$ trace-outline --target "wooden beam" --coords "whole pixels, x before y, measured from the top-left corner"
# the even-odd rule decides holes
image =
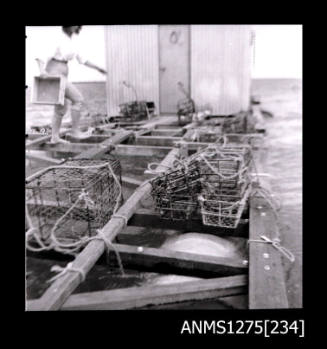
[[[87,158],[94,159],[101,158],[102,155],[113,149],[115,144],[118,144],[127,139],[134,134],[133,133],[132,131],[127,131],[123,130],[123,131],[118,133],[99,144],[99,148],[91,149],[88,150],[82,153],[75,157],[76,159],[80,159]]]
[[[163,248],[154,248],[133,246],[124,244],[113,244],[115,248],[119,253],[122,260],[123,265],[127,266],[151,268],[151,271],[156,272],[163,272],[180,273],[195,276],[217,276],[228,276],[246,274],[248,267],[244,265],[242,260],[236,260],[232,258],[216,257],[192,253],[175,251]],[[114,254],[111,254],[113,260],[116,258]]]
[[[178,125],[177,122],[177,117],[175,116],[158,116],[153,118],[144,125],[143,124],[142,128],[152,129],[150,128],[160,128],[161,126],[166,127],[175,127]]]
[[[124,155],[143,156],[147,156],[151,157],[152,156],[165,155],[173,148],[171,147],[162,147],[146,146],[128,145],[122,144],[118,144],[120,145],[117,145],[113,153],[113,154],[120,155]]]
[[[140,137],[136,137],[135,142],[136,145],[142,145],[161,146],[175,147],[175,142],[181,141],[183,139],[180,137],[172,137],[152,136],[138,136]]]
[[[43,154],[34,154],[36,153],[31,154],[30,152],[26,152],[26,158],[32,160],[43,162],[45,162],[49,164],[59,164],[63,161],[62,160],[51,158]]]
[[[223,296],[229,296],[246,293],[247,277],[243,275],[240,276],[232,276],[228,277],[186,282],[167,285],[145,286],[87,293],[83,293],[71,295],[61,309],[64,310],[112,310],[133,309],[151,305],[167,304],[193,300],[211,299]],[[28,310],[33,310],[34,306],[31,306]]]
[[[32,141],[27,143],[25,147],[27,149],[32,149],[37,148],[37,146],[41,145],[47,142],[51,139],[51,135],[45,135],[47,136],[42,136]],[[68,131],[69,130],[66,130],[59,133],[60,137],[61,136],[65,135]]]
[[[132,217],[129,222],[129,226],[148,226],[152,228],[177,230],[186,231],[198,232],[216,235],[221,236],[248,237],[248,229],[249,225],[248,220],[241,220],[237,228],[233,229],[208,226],[203,225],[201,220],[199,219],[187,221],[174,221],[161,218],[158,214],[151,210],[145,209],[138,209]]]
[[[249,309],[269,309],[288,308],[288,303],[285,279],[281,258],[281,253],[270,244],[257,242],[250,242],[249,249]],[[254,240],[261,240],[260,236],[263,235],[270,239],[276,238],[276,223],[274,214],[271,207],[259,196],[252,196],[250,199],[250,220],[249,239]],[[264,172],[264,164],[267,157],[264,151],[257,153],[255,159],[258,172]],[[270,185],[268,178],[263,177],[259,180],[265,188],[269,189]]]
[[[125,176],[122,176],[121,178],[123,183],[126,185],[132,186],[133,187],[137,187],[142,184],[142,181],[136,180],[136,179]]]
[[[51,151],[56,151],[64,153],[79,153],[87,150],[91,148],[92,149],[101,149],[101,145],[100,144],[92,143],[68,143],[62,144],[64,143],[51,144],[48,142],[40,144],[35,144],[28,147],[28,149],[34,150]]]
[[[175,128],[177,129],[159,129],[151,131],[151,136],[166,136],[181,137],[183,133],[183,129],[179,128]]]
[[[71,135],[66,135],[66,140],[67,140],[72,143],[90,143],[88,144],[95,143],[93,144],[101,143],[105,141],[114,135],[116,133],[111,132],[111,134],[99,135],[91,135],[88,137],[82,140],[81,140],[75,138]]]
[[[46,291],[38,301],[34,304],[35,310],[58,310],[80,283],[81,281],[79,273],[67,273],[56,280]],[[100,240],[93,240],[88,244],[76,258],[73,263],[73,267],[82,270],[86,275],[103,253],[105,249],[105,243]],[[134,213],[139,207],[140,201],[146,197],[151,191],[151,183],[146,183],[138,188],[117,212],[116,214],[125,217],[128,221]],[[111,218],[107,224],[102,229],[104,235],[110,242],[121,232],[125,225],[124,220],[119,218]],[[174,149],[166,156],[172,161],[176,158],[171,155],[178,156],[178,149]],[[88,155],[98,156],[100,154],[89,153]]]

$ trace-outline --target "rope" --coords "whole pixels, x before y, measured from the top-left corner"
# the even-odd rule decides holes
[[[110,249],[111,247],[114,251],[116,255],[120,271],[122,276],[126,276],[126,274],[125,274],[122,262],[118,249],[112,243],[105,235],[102,230],[98,229],[97,232],[98,234],[91,239],[93,240],[97,240],[95,239],[102,240],[105,244],[107,252],[107,263],[109,263],[109,257]]]
[[[211,170],[213,172],[217,175],[221,177],[222,179],[226,180],[233,179],[237,177],[242,175],[242,174],[248,170],[248,168],[247,166],[242,168],[236,173],[229,176],[226,176],[221,173],[215,168],[211,165],[204,155],[205,154],[201,154],[201,156],[200,156],[204,161],[206,164]]]
[[[47,281],[47,283],[50,283],[56,280],[64,275],[68,272],[78,272],[81,278],[81,282],[83,282],[85,279],[85,274],[83,270],[78,268],[75,268],[71,265],[73,264],[71,261],[70,264],[69,262],[65,268],[64,266],[64,268],[57,265],[52,266],[51,271],[53,272],[57,272],[59,273]]]
[[[276,238],[275,239],[271,239],[263,235],[260,236],[261,240],[251,239],[248,240],[248,243],[254,242],[259,243],[266,243],[270,244],[280,252],[293,263],[295,261],[295,257],[293,253],[289,250],[280,244],[280,239]]]
[[[111,216],[111,219],[117,218],[125,220],[124,221],[124,226],[127,226],[128,218],[126,216],[117,214],[115,214]]]

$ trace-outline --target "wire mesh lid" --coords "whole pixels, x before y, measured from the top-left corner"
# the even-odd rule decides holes
[[[99,176],[104,175],[110,175],[110,171],[108,171],[108,165],[110,165],[114,172],[120,175],[121,169],[119,160],[115,159],[113,156],[106,159],[69,159],[59,165],[48,167],[41,171],[30,180],[26,182],[25,189],[31,189],[39,187],[45,188],[48,187],[63,187],[68,186],[69,188],[78,187],[85,185],[91,185],[98,180]]]

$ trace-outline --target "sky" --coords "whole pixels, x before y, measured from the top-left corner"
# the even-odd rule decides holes
[[[302,25],[255,25],[251,27],[255,32],[255,39],[254,62],[252,65],[252,78],[302,78]],[[39,74],[35,56],[44,56],[51,48],[56,39],[60,27],[41,27],[26,27],[26,81],[27,85],[31,84],[32,77]],[[81,42],[82,53],[92,62],[105,68],[105,47],[104,26],[84,26],[79,36]],[[71,81],[104,81],[105,77],[98,72],[83,66],[73,61],[70,65],[70,75]]]
[[[302,25],[256,25],[252,27],[255,32],[255,45],[254,66],[252,66],[252,78],[302,78]]]

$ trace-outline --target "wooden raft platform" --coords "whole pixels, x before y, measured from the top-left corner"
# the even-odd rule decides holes
[[[115,243],[123,262],[136,266],[147,266],[155,270],[163,266],[194,273],[209,273],[210,279],[168,285],[133,287],[123,289],[77,294],[71,295],[81,282],[79,273],[67,273],[55,281],[39,299],[27,301],[27,310],[32,311],[38,310],[131,309],[154,305],[170,304],[195,300],[224,298],[231,300],[237,295],[248,294],[250,309],[271,309],[288,307],[280,253],[268,244],[251,243],[249,247],[249,264],[242,261],[167,250],[160,248],[138,248],[134,246]],[[108,126],[108,135],[93,136],[92,143],[76,143],[52,145],[47,144],[49,136],[38,138],[27,144],[26,149],[46,150],[51,152],[76,153],[76,158],[96,159],[109,152],[119,155],[139,155],[152,156],[157,154],[166,155],[161,163],[169,167],[181,152],[194,151],[210,143],[183,142],[183,134],[195,126],[191,124],[183,128],[179,127],[177,117],[156,117],[140,127],[138,131],[120,129],[120,132],[112,132],[112,127]],[[123,182],[136,190],[115,214],[128,218],[128,227],[139,226],[148,226],[166,229],[185,230],[185,224],[163,220],[152,211],[140,209],[140,202],[149,195],[152,186],[147,181],[143,182],[123,176]],[[258,239],[263,232],[268,237],[272,237],[272,210],[264,204],[260,197],[252,197],[250,201],[250,222],[242,220],[236,230],[202,226],[201,222],[192,221],[192,230],[222,236],[237,236]],[[92,240],[73,261],[73,267],[81,269],[86,275],[105,251],[105,243],[100,240]],[[112,243],[125,227],[125,220],[113,217],[103,228],[104,235]],[[257,161],[257,167],[262,172],[262,160],[265,156],[265,149],[255,149]],[[61,162],[50,157],[27,155],[32,159],[55,164]],[[260,206],[264,207],[265,215],[261,215]],[[158,166],[157,173],[162,172],[162,167]],[[148,178],[153,178],[156,174],[148,174]],[[269,254],[269,261],[265,258]],[[267,271],[267,265],[271,268]]]

